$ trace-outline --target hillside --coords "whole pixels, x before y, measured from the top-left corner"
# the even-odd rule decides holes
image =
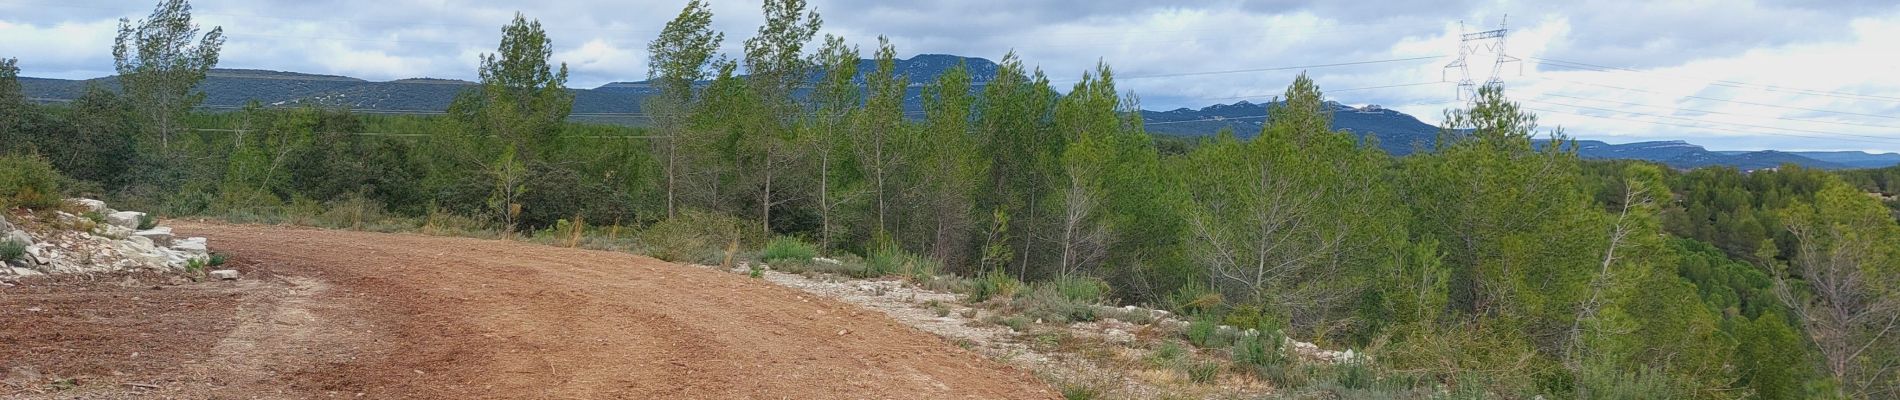
[[[219,69],[212,72],[200,87],[208,94],[204,108],[233,110],[253,100],[268,106],[293,106],[304,104],[350,108],[373,113],[431,114],[444,112],[459,92],[474,84],[469,81],[423,78],[376,82],[350,77],[261,70]],[[1744,169],[1768,168],[1787,163],[1826,169],[1871,168],[1900,165],[1900,154],[1855,152],[1714,151],[1682,141],[1659,141],[1618,144],[1579,139],[1580,151],[1585,158],[1649,160],[1681,169],[1723,164]],[[1266,104],[1242,102],[1160,111],[1142,111],[1150,133],[1187,137],[1210,136],[1228,128],[1242,138],[1257,135],[1266,120]],[[1376,138],[1382,149],[1401,156],[1431,146],[1440,129],[1403,112],[1375,107],[1355,107],[1332,102],[1334,128]],[[656,92],[646,81],[609,83],[592,89],[570,89],[576,95],[572,118],[578,121],[632,125],[645,124],[639,104],[642,98]],[[967,63],[974,82],[984,82],[996,76],[998,65],[986,59],[937,54],[922,54],[895,62],[897,73],[911,78],[903,104],[906,111],[921,111],[923,84],[962,61]],[[27,97],[42,101],[59,101],[77,98],[89,84],[117,88],[116,76],[83,80],[21,78]],[[873,60],[861,62],[858,80],[876,68]]]

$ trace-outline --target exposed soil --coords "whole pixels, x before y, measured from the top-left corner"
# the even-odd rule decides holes
[[[180,223],[179,234],[209,237],[214,251],[228,253],[246,277],[238,282],[192,282],[152,275],[34,279],[0,289],[0,393],[21,398],[919,398],[1053,398],[1054,391],[1027,371],[990,360],[874,311],[743,276],[676,265],[625,253],[568,249],[491,240],[252,226]]]

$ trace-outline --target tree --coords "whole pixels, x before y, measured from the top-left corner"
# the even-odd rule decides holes
[[[533,160],[542,156],[542,151],[551,147],[572,106],[573,96],[564,86],[568,76],[567,66],[563,63],[557,69],[548,63],[553,52],[552,43],[538,21],[530,21],[517,12],[512,22],[504,27],[497,53],[482,54],[479,71],[480,83],[478,87],[462,92],[451,105],[450,112],[473,127],[479,133],[491,136],[503,143],[515,146],[524,159]]]
[[[19,128],[17,127],[26,112],[27,105],[18,76],[20,70],[17,65],[17,59],[9,58],[0,58],[0,132],[11,132]]]
[[[1007,217],[1009,231],[1014,240],[1007,243],[1008,250],[990,253],[1014,255],[1018,279],[1027,279],[1032,256],[1041,256],[1050,252],[1037,250],[1040,226],[1047,214],[1043,213],[1041,202],[1060,172],[1059,160],[1064,146],[1063,140],[1048,125],[1057,95],[1041,71],[1030,72],[1013,51],[1002,56],[996,75],[984,86],[977,125],[980,153],[989,156],[990,175],[977,202],[979,209]]]
[[[655,142],[655,150],[661,160],[665,189],[667,218],[677,216],[676,204],[684,161],[681,154],[688,114],[697,96],[696,84],[707,78],[714,54],[725,36],[711,28],[712,14],[707,3],[701,0],[691,0],[676,18],[668,22],[658,38],[649,44],[649,80],[659,87],[660,93],[641,102],[642,107],[654,122],[654,127],[663,138]]]
[[[1900,392],[1900,333],[1900,230],[1882,205],[1839,180],[1829,180],[1811,204],[1796,203],[1781,212],[1787,230],[1794,238],[1793,256],[1784,271],[1777,271],[1775,293],[1801,324],[1821,355],[1825,370],[1840,386],[1841,395],[1857,398],[1883,398]]]
[[[1359,143],[1354,134],[1331,130],[1330,112],[1319,88],[1302,73],[1286,90],[1284,98],[1270,105],[1268,123],[1259,136],[1246,144],[1226,135],[1190,154],[1182,172],[1191,200],[1186,214],[1189,252],[1193,260],[1207,267],[1211,283],[1233,298],[1258,304],[1275,313],[1283,313],[1295,327],[1312,327],[1340,316],[1380,266],[1398,265],[1406,253],[1403,209],[1383,172],[1388,161],[1376,145]],[[1429,272],[1418,272],[1407,279],[1431,279]]]
[[[791,148],[797,132],[794,125],[801,110],[791,94],[810,77],[811,62],[803,53],[803,46],[812,40],[823,24],[816,11],[808,11],[804,0],[766,0],[763,5],[766,23],[758,29],[757,35],[745,41],[745,64],[748,75],[748,87],[754,91],[766,117],[763,130],[751,136],[746,142],[753,149],[749,172],[757,176],[758,207],[761,224],[767,231],[771,231],[771,210],[783,200],[775,196],[775,180],[779,169],[798,153]]]
[[[527,167],[518,159],[516,145],[508,144],[498,159],[486,170],[495,185],[487,205],[496,212],[504,227],[504,233],[510,234],[514,232],[523,207],[520,201],[526,189]]]
[[[199,27],[191,20],[191,6],[186,0],[163,0],[155,8],[152,14],[135,25],[128,19],[121,19],[113,50],[114,60],[121,84],[147,134],[157,138],[160,149],[169,150],[172,136],[181,129],[184,117],[204,99],[205,94],[194,90],[218,62],[220,49],[225,40],[220,26],[199,37]]]
[[[949,265],[961,265],[967,254],[971,235],[975,191],[987,173],[987,160],[979,154],[972,127],[973,97],[971,93],[971,78],[966,63],[961,63],[940,75],[924,92],[927,133],[922,136],[918,147],[922,152],[916,157],[925,167],[917,169],[924,196],[920,198],[931,220],[929,238],[931,255]]]
[[[824,70],[813,95],[815,101],[811,124],[815,126],[815,132],[808,137],[808,148],[817,156],[818,174],[818,211],[820,215],[819,248],[828,251],[834,243],[832,235],[841,230],[841,222],[837,216],[842,206],[853,201],[858,196],[845,194],[854,182],[834,178],[834,168],[843,167],[841,158],[836,155],[847,143],[846,132],[857,109],[862,106],[863,95],[857,79],[860,56],[856,46],[847,46],[842,37],[828,35],[813,62]]]
[[[865,77],[869,97],[863,109],[858,115],[855,132],[851,141],[854,145],[859,167],[868,178],[873,198],[873,219],[872,230],[874,235],[888,235],[892,224],[890,220],[894,181],[901,164],[905,162],[899,150],[904,143],[905,125],[903,119],[902,100],[908,85],[908,76],[898,76],[895,71],[895,49],[886,38],[879,36],[879,49],[875,56],[876,69]]]

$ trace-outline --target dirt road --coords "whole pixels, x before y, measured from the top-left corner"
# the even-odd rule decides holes
[[[624,253],[567,249],[489,240],[214,224],[177,224],[180,234],[209,237],[214,251],[230,254],[247,278],[240,282],[172,283],[175,288],[130,281],[106,289],[73,282],[86,290],[10,289],[0,292],[0,367],[42,374],[84,375],[107,386],[158,397],[567,398],[983,398],[1052,398],[1054,391],[1027,372],[986,359],[879,314],[743,276],[675,265]]]

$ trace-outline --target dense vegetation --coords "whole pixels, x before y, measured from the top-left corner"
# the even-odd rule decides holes
[[[1367,350],[1384,380],[1404,387],[1518,398],[1540,393],[1583,398],[1874,398],[1900,395],[1900,226],[1870,190],[1890,193],[1891,171],[1836,174],[1797,168],[1746,173],[1724,167],[1677,172],[1647,163],[1582,161],[1556,132],[1547,132],[1497,88],[1485,88],[1471,107],[1452,111],[1431,152],[1396,158],[1361,136],[1332,129],[1321,89],[1304,75],[1296,76],[1256,139],[1225,136],[1194,143],[1156,139],[1143,130],[1136,96],[1117,90],[1112,67],[1101,64],[1064,92],[1010,54],[992,81],[976,82],[960,67],[925,83],[925,113],[914,119],[901,109],[909,77],[894,75],[895,46],[881,39],[866,79],[857,82],[859,51],[835,36],[813,41],[823,21],[800,0],[766,1],[767,22],[736,59],[719,56],[707,4],[693,0],[651,46],[651,76],[663,94],[643,105],[655,124],[641,129],[564,122],[572,104],[564,66],[549,65],[552,43],[538,23],[518,16],[505,30],[498,53],[482,57],[481,84],[460,95],[446,117],[368,116],[311,108],[192,113],[191,83],[216,62],[218,30],[197,40],[187,4],[171,0],[140,24],[127,24],[116,52],[128,95],[96,88],[68,106],[25,103],[10,60],[0,64],[0,153],[27,154],[0,165],[51,162],[67,182],[0,169],[0,185],[105,197],[165,212],[235,218],[344,213],[358,222],[383,216],[423,219],[428,230],[453,221],[507,232],[578,231],[587,224],[641,227],[637,237],[663,258],[696,260],[726,246],[764,247],[771,259],[804,262],[817,255],[861,254],[887,273],[940,272],[979,277],[979,295],[1016,293],[1012,281],[1054,281],[1050,294],[1106,289],[1122,302],[1160,305],[1213,321]]]

